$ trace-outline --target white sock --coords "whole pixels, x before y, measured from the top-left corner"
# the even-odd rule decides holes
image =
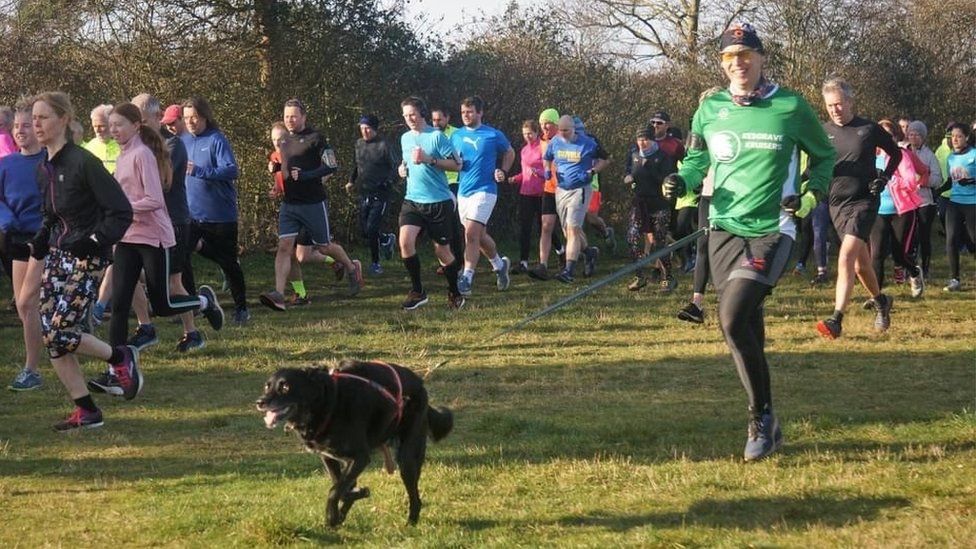
[[[205,310],[209,307],[209,303],[208,299],[204,296],[202,295],[198,295],[198,298],[201,304],[200,306],[200,310]]]
[[[463,271],[462,276],[463,276],[470,282],[474,281],[473,280],[474,275],[474,271],[473,269],[465,268]]]
[[[494,271],[500,271],[504,267],[504,263],[501,257],[496,254],[496,256],[490,259],[490,261]]]

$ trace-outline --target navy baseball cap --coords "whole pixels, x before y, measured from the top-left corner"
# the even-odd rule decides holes
[[[720,42],[720,51],[724,52],[728,48],[732,46],[740,46],[755,50],[760,53],[764,53],[763,45],[754,27],[747,23],[735,23],[723,32]]]

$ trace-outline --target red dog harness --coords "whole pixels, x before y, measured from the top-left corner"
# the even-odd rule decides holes
[[[338,380],[342,378],[353,379],[365,383],[377,391],[394,405],[395,413],[391,423],[394,427],[401,422],[404,407],[402,383],[399,375],[393,366],[388,363],[381,361],[370,361],[383,366],[389,369],[397,387],[396,397],[385,387],[373,380],[360,376],[343,372],[338,370],[332,371],[331,376],[338,392]],[[326,431],[331,422],[331,411],[321,426],[316,432],[315,437],[316,438]]]

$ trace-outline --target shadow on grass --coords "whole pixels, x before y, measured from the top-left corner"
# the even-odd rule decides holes
[[[773,528],[784,530],[805,530],[815,527],[841,527],[857,522],[874,520],[887,511],[911,506],[910,500],[898,497],[824,496],[754,498],[724,499],[707,499],[696,502],[683,513],[610,514],[594,513],[576,516],[565,516],[551,522],[555,525],[565,527],[600,528],[613,532],[625,532],[637,528],[650,527],[664,529],[694,526],[725,529],[766,530]],[[460,526],[472,530],[484,530],[498,527],[539,525],[545,521],[533,521],[474,519],[459,521]]]
[[[570,356],[567,365],[551,364],[476,368],[453,362],[427,380],[433,403],[455,408],[456,429],[444,442],[430,447],[431,461],[466,468],[512,462],[542,464],[559,459],[589,460],[597,456],[618,456],[639,464],[665,463],[680,458],[695,461],[738,459],[745,433],[746,416],[742,390],[733,368],[721,356],[699,355],[680,359],[663,358],[591,363]],[[249,475],[301,477],[320,469],[315,458],[303,453],[296,437],[267,433],[252,404],[269,372],[192,370],[167,366],[152,373],[159,393],[145,395],[139,402],[145,410],[121,412],[126,403],[106,405],[106,428],[72,439],[51,433],[38,408],[64,405],[50,392],[0,399],[0,413],[9,429],[2,437],[13,441],[11,456],[0,455],[0,477],[35,474],[97,479],[103,475],[119,478]],[[841,354],[776,353],[775,362],[792,366],[774,367],[773,384],[788,443],[782,455],[786,460],[801,459],[804,452],[834,452],[840,460],[863,461],[877,455],[896,454],[889,459],[924,461],[939,457],[918,447],[939,446],[944,455],[974,451],[973,441],[960,442],[951,435],[929,434],[928,423],[941,421],[971,404],[973,375],[971,353],[917,353],[911,362],[893,360],[890,353],[878,352],[838,360]],[[166,447],[141,458],[87,458],[81,462],[55,460],[47,455],[76,445],[88,449],[128,447],[136,450]],[[885,436],[872,440],[844,432],[877,425]],[[918,427],[895,432],[900,423]]]

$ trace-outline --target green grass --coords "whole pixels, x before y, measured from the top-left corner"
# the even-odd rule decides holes
[[[684,276],[674,296],[627,292],[623,281],[518,332],[495,338],[496,332],[572,291],[570,287],[517,277],[509,293],[498,295],[489,272],[481,271],[467,309],[449,313],[442,285],[424,266],[432,302],[410,315],[397,310],[407,286],[401,267],[389,262],[387,274],[370,279],[362,296],[350,300],[322,269],[306,269],[314,305],[279,315],[254,305],[252,325],[209,336],[207,349],[184,357],[173,351],[178,326],[160,321],[162,343],[142,355],[147,387],[135,402],[98,397],[107,419],[103,429],[64,436],[49,427],[70,410],[67,396],[45,363],[45,389],[27,394],[0,393],[0,547],[147,545],[200,547],[341,544],[378,547],[403,546],[966,546],[976,539],[976,352],[974,290],[945,295],[935,283],[923,300],[911,301],[904,286],[891,288],[896,298],[893,326],[888,336],[872,333],[872,315],[858,308],[864,290],[856,292],[841,341],[827,342],[817,337],[812,324],[832,308],[832,289],[811,289],[804,280],[787,276],[766,305],[768,348],[775,400],[788,445],[766,462],[746,465],[740,459],[745,432],[745,397],[714,319],[697,328],[673,317],[689,293],[690,277]],[[343,357],[380,358],[403,363],[423,372],[438,366],[427,381],[433,402],[456,410],[455,432],[430,448],[421,484],[425,505],[418,527],[405,527],[406,499],[398,477],[384,474],[376,458],[361,480],[374,494],[354,507],[345,525],[334,531],[323,526],[327,482],[317,457],[304,452],[294,435],[266,430],[253,404],[268,374],[281,365],[324,364]],[[10,379],[22,357],[15,317],[1,313],[0,344]],[[250,257],[246,263],[252,297],[271,284],[270,256]],[[204,264],[201,280],[214,280],[212,266]],[[90,361],[85,370],[92,376],[102,366]]]

